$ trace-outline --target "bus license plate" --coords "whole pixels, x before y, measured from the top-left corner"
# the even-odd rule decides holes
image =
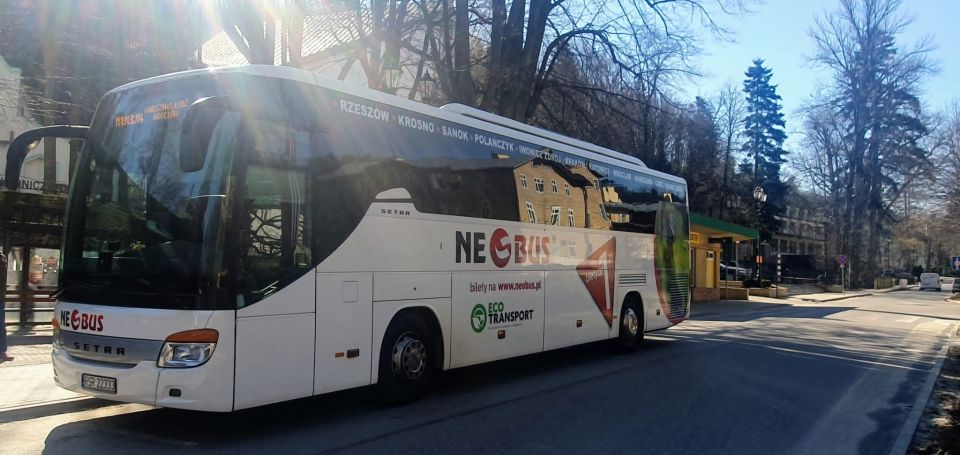
[[[116,379],[114,378],[100,376],[87,374],[82,374],[82,388],[90,390],[109,393],[116,394]]]

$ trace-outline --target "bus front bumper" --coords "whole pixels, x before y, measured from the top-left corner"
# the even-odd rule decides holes
[[[159,368],[155,361],[142,361],[134,365],[111,364],[80,359],[72,356],[63,349],[54,348],[52,355],[55,382],[64,389],[89,396],[109,400],[183,409],[219,412],[229,412],[233,410],[232,376],[223,378],[224,369],[219,367],[212,361],[198,367],[181,369]],[[83,375],[105,378],[106,384],[115,379],[115,393],[83,387]]]

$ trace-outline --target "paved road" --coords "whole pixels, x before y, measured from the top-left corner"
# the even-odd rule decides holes
[[[889,453],[938,355],[960,320],[960,304],[943,302],[946,293],[905,291],[826,303],[786,305],[748,303],[699,305],[695,319],[669,330],[651,334],[640,352],[629,355],[609,355],[604,345],[592,345],[446,373],[431,398],[406,407],[384,408],[372,403],[363,390],[261,408],[229,415],[194,413],[132,405],[106,406],[79,412],[0,423],[0,437],[6,453],[240,453],[502,453],[814,453],[818,454]]]

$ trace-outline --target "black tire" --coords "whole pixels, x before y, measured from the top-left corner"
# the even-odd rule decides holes
[[[616,343],[618,351],[625,353],[633,352],[639,347],[643,340],[644,334],[644,323],[642,307],[639,302],[634,299],[625,301],[622,307],[618,325],[619,333]]]
[[[388,327],[382,343],[379,361],[377,392],[382,401],[391,404],[403,404],[417,400],[426,392],[433,377],[436,354],[434,341],[436,336],[431,331],[428,324],[415,314],[405,313],[395,318]],[[394,367],[394,357],[400,362]]]

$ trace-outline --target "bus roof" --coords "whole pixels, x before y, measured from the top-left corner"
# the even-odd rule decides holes
[[[686,185],[683,178],[648,168],[642,161],[635,157],[553,132],[521,123],[517,121],[459,104],[449,104],[439,108],[363,87],[355,86],[302,69],[284,66],[258,65],[197,69],[157,76],[129,83],[111,90],[108,94],[150,84],[203,75],[235,73],[290,80],[331,89],[438,118],[485,130],[524,141],[575,154],[587,159],[628,168],[646,174]]]

